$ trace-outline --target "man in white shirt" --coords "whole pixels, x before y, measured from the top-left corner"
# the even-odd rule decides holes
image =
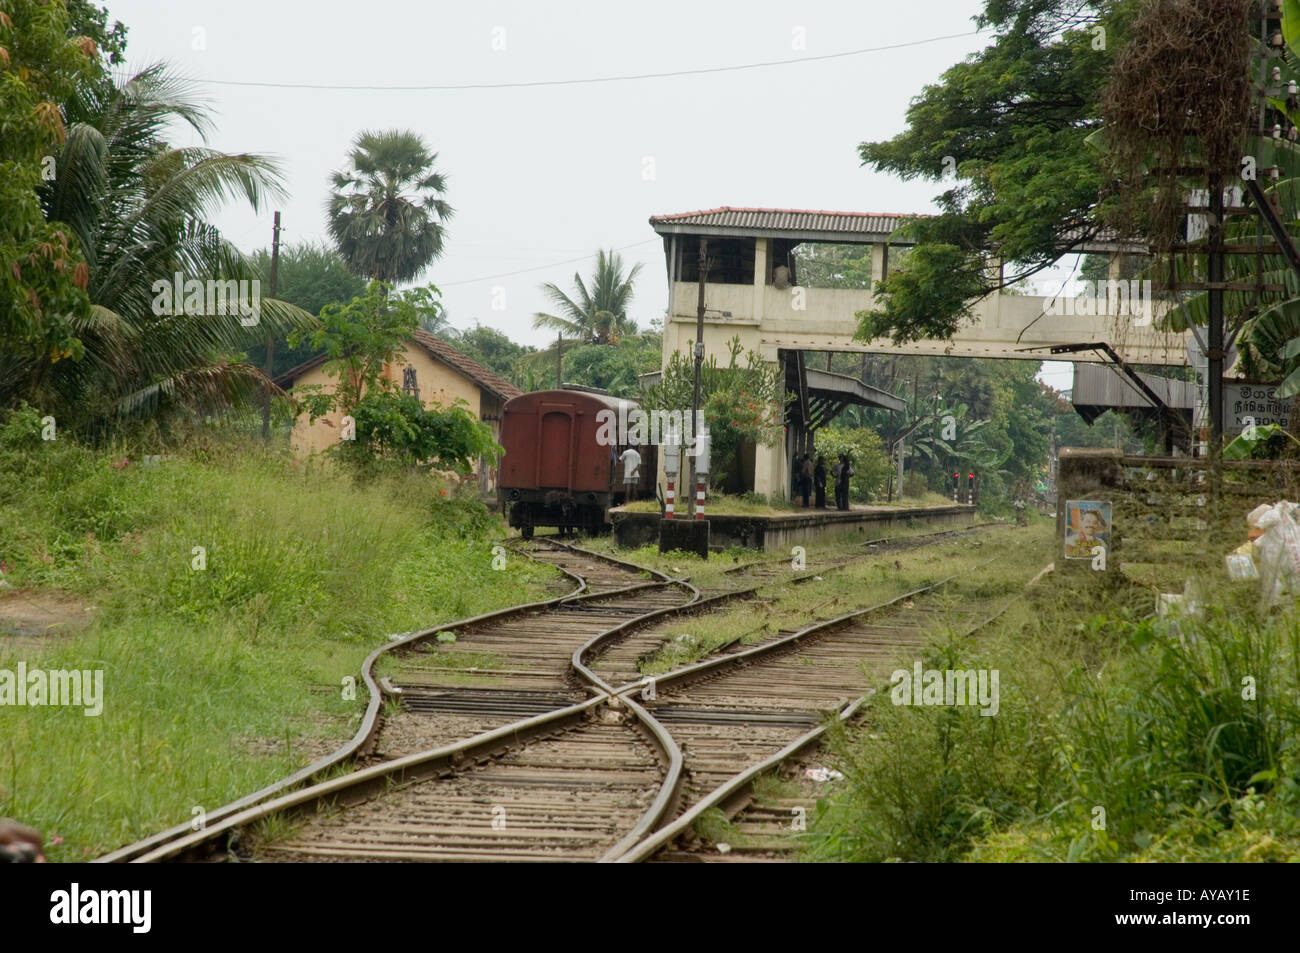
[[[639,468],[641,461],[639,453],[634,449],[629,447],[617,458],[622,467],[625,492],[625,502],[633,502],[635,498],[636,488],[639,481]]]

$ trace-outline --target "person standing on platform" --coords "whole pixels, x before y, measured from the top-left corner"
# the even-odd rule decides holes
[[[836,465],[835,484],[835,494],[837,510],[849,510],[849,490],[850,480],[854,472],[850,464],[848,454],[840,453],[840,463]]]
[[[639,468],[641,461],[640,454],[634,449],[630,447],[619,456],[618,461],[622,464],[625,495],[625,503],[635,502],[637,485],[640,479]]]
[[[810,454],[806,453],[801,458],[800,474],[801,478],[801,490],[803,498],[803,504],[806,509],[810,506],[814,474],[814,468]]]
[[[826,485],[827,473],[824,456],[819,454],[816,459],[814,474],[815,506],[819,509],[826,509]]]

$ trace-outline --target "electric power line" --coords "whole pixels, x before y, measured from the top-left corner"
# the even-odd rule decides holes
[[[462,280],[436,283],[440,289],[453,286],[511,277],[516,275],[545,270],[570,264],[586,261],[594,257],[596,253],[590,253],[579,257],[503,273]],[[661,239],[655,238],[618,247],[611,250],[617,252],[653,243],[659,243]]]
[[[456,91],[588,85],[731,72],[830,60],[919,46],[951,39],[975,36],[982,32],[977,30],[881,46],[791,59],[766,61],[729,66],[709,67],[672,71],[570,79],[487,83],[408,85],[368,85],[322,84],[232,80],[201,79],[197,82],[223,86],[340,91],[371,91],[392,92],[415,91]]]

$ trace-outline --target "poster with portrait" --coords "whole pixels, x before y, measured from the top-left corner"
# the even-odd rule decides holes
[[[1093,559],[1095,546],[1102,546],[1108,554],[1111,547],[1111,503],[1106,501],[1071,500],[1066,502],[1065,521],[1065,559]]]

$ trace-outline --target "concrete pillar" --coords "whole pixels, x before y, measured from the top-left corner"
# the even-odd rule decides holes
[[[987,266],[989,279],[1000,284],[1004,279],[1004,263],[1000,256],[990,256]]]
[[[1110,258],[1108,264],[1108,280],[1113,281],[1121,281],[1122,272],[1121,261],[1122,257],[1119,253],[1115,253]]]
[[[765,496],[773,500],[784,499],[789,490],[784,439],[771,446],[758,445],[755,449],[755,469],[754,492]]]
[[[875,284],[884,280],[888,272],[888,243],[876,243],[871,246],[871,278],[874,292]]]
[[[772,499],[779,499],[787,496],[790,488],[789,477],[789,466],[786,450],[786,440],[784,434],[773,446],[758,445],[755,449],[754,492]],[[778,350],[775,345],[761,344],[757,349],[763,360],[777,364]]]
[[[771,238],[757,238],[755,242],[755,259],[753,285],[753,292],[750,317],[759,320],[763,319],[763,309],[768,261],[770,254]]]
[[[1119,450],[1061,448],[1058,458],[1057,489],[1056,568],[1061,572],[1093,570],[1093,560],[1085,558],[1065,558],[1065,532],[1068,501],[1079,500],[1113,502],[1123,500],[1127,494]],[[1109,527],[1110,550],[1107,554],[1105,574],[1117,575],[1118,561],[1110,556],[1120,549],[1122,526],[1116,526],[1113,521]],[[1112,507],[1112,522],[1117,515]]]

